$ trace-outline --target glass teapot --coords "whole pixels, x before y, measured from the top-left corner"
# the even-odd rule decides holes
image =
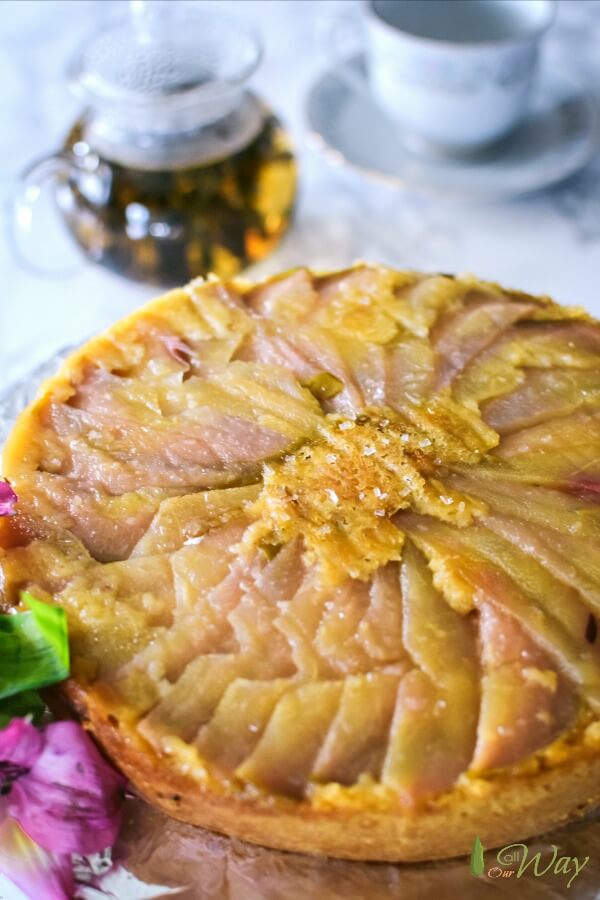
[[[261,46],[256,37],[225,15],[167,0],[131,0],[129,18],[93,36],[79,51],[67,71],[71,87],[85,103],[84,111],[67,136],[61,151],[34,164],[26,173],[16,198],[14,222],[18,248],[33,266],[48,271],[39,261],[39,228],[35,228],[37,203],[45,187],[50,186],[67,229],[88,258],[126,276],[141,281],[172,285],[211,271],[226,278],[267,255],[277,244],[291,222],[296,189],[296,167],[288,136],[275,116],[258,97],[244,87],[261,60]]]

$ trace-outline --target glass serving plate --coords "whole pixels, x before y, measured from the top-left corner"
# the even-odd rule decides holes
[[[600,896],[600,810],[580,821],[505,852],[498,861],[496,850],[484,850],[484,873],[477,878],[471,873],[468,858],[428,863],[398,865],[342,861],[270,850],[225,837],[173,820],[132,795],[125,802],[123,829],[113,852],[79,860],[77,871],[80,887],[75,900],[144,900],[173,897],[185,900],[391,900],[429,900],[433,897],[478,900],[488,895],[496,900],[554,900],[568,897],[574,900],[597,900]],[[0,447],[6,438],[17,416],[35,397],[42,381],[51,376],[74,348],[66,348],[0,394]],[[571,862],[568,874],[553,871],[560,857],[577,857],[580,863],[589,858],[568,888],[566,884],[575,871]],[[530,863],[520,876],[518,867]]]

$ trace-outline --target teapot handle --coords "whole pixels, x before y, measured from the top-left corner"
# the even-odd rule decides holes
[[[79,188],[91,202],[106,202],[110,188],[111,172],[94,154],[90,165],[89,156],[79,160],[75,154],[68,152],[58,152],[33,162],[22,175],[13,193],[11,214],[9,223],[13,249],[18,260],[25,268],[37,275],[60,277],[68,277],[77,274],[84,264],[83,256],[69,231],[64,215],[73,201],[70,184],[76,183]]]

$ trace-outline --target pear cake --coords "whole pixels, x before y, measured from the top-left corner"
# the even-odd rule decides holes
[[[466,854],[477,834],[488,848],[526,839],[600,804],[600,326],[584,312],[464,276],[426,275],[359,263],[346,271],[316,274],[302,267],[258,284],[200,279],[145,306],[73,355],[20,418],[4,451],[4,472],[19,496],[17,515],[0,521],[1,598],[4,609],[18,607],[21,590],[67,610],[73,671],[60,691],[141,796],[179,819],[267,846],[355,859],[406,861]]]

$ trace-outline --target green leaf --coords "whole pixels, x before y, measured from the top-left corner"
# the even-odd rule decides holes
[[[6,727],[12,719],[31,715],[35,724],[39,724],[42,718],[45,706],[39,695],[36,691],[25,691],[13,696],[0,700],[0,728]]]
[[[479,876],[483,874],[485,866],[484,859],[484,852],[482,843],[478,835],[476,836],[473,843],[472,853],[471,854],[470,867],[471,873],[475,876]]]
[[[63,609],[40,602],[25,591],[21,597],[30,611],[12,615],[0,616],[0,700],[20,693],[49,685],[65,679],[69,674],[69,648],[66,616]]]

